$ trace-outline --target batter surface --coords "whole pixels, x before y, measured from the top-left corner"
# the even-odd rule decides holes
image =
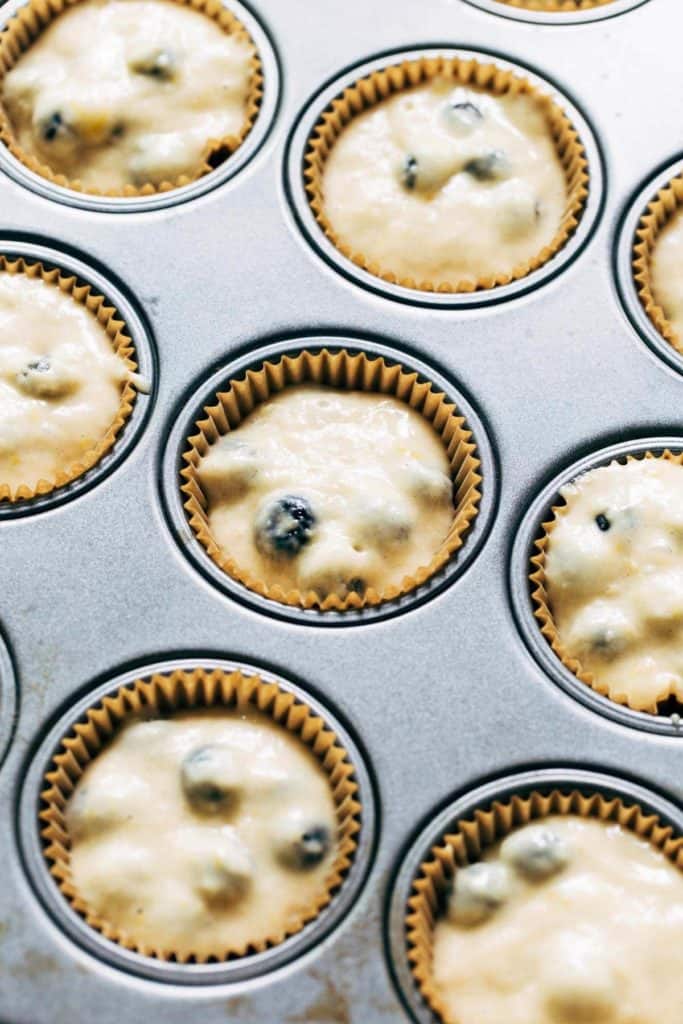
[[[448,533],[454,514],[449,464],[444,446],[431,424],[402,401],[383,395],[304,385],[291,387],[261,405],[234,431],[220,439],[198,466],[199,478],[208,497],[210,532],[223,551],[242,569],[271,585],[343,597],[353,590],[361,594],[370,586],[381,591],[432,560]]]
[[[665,856],[627,830],[587,818],[556,816],[518,830],[489,852],[481,863],[457,873],[448,915],[436,924],[433,971],[435,984],[457,1024],[669,1024],[681,1024],[679,981],[683,967],[683,875]],[[459,922],[466,897],[470,908],[479,905],[480,917],[472,923]]]
[[[228,34],[208,16],[170,0],[85,0],[58,16],[24,53],[4,80],[2,99],[19,145],[51,168],[88,188],[106,191],[176,180],[180,174],[197,172],[208,142],[237,134],[244,124],[251,72],[251,47],[247,41]]]
[[[116,417],[123,385],[131,376],[122,359],[116,355],[106,331],[84,306],[55,286],[21,273],[0,272],[0,483],[9,485],[13,491],[22,484],[34,486],[42,479],[51,481],[58,471],[68,469],[101,440]]]
[[[532,98],[521,96],[494,96],[484,91],[458,87],[442,79],[400,93],[352,119],[337,139],[326,162],[322,182],[325,215],[340,241],[385,271],[420,282],[455,285],[509,272],[538,253],[556,236],[567,202],[566,180],[544,115]]]
[[[653,293],[664,312],[679,340],[683,341],[683,211],[679,210],[663,230],[654,247],[651,270]]]
[[[564,648],[607,687],[610,698],[623,699],[634,709],[653,710],[656,703],[671,696],[683,701],[683,467],[664,459],[640,459],[624,465],[617,463],[589,472],[561,490],[567,504],[550,535],[546,561],[546,587],[555,624]]]
[[[262,714],[207,710],[129,725],[91,762],[78,783],[65,813],[71,840],[71,869],[76,890],[101,917],[139,943],[182,954],[219,955],[291,929],[325,891],[325,880],[334,859],[336,816],[330,785],[322,768],[303,742]]]

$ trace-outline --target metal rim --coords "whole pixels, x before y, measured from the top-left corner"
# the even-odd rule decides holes
[[[157,389],[157,359],[151,335],[135,307],[109,279],[82,260],[45,245],[0,238],[0,253],[11,258],[23,257],[73,274],[82,282],[90,285],[110,302],[121,315],[133,343],[139,373],[150,382],[151,389],[149,394],[137,392],[132,412],[123,426],[112,448],[90,469],[72,481],[44,495],[17,502],[0,502],[0,522],[37,513],[61,504],[88,490],[113,470],[135,446],[150,415]]]
[[[571,12],[550,12],[527,10],[511,7],[499,0],[464,0],[471,5],[492,14],[514,20],[549,25],[575,25],[609,19],[632,10],[645,4],[649,0],[615,0],[601,7]]]
[[[620,224],[615,252],[615,267],[617,288],[626,313],[633,326],[650,348],[672,368],[683,374],[683,356],[661,335],[648,316],[640,300],[633,273],[632,256],[637,227],[650,202],[674,178],[683,172],[683,160],[679,158],[648,181],[629,202]]]
[[[31,170],[13,155],[4,144],[0,143],[0,168],[18,183],[43,197],[68,206],[101,213],[122,213],[147,212],[182,204],[203,195],[232,178],[247,164],[260,148],[269,132],[275,117],[279,101],[280,81],[279,67],[274,48],[266,31],[254,14],[239,0],[221,0],[222,4],[235,15],[248,31],[256,47],[262,64],[264,81],[262,101],[255,122],[242,144],[219,167],[190,184],[169,191],[148,196],[118,197],[90,195],[57,185]],[[10,0],[4,5],[6,10],[0,22],[0,32],[26,0]]]
[[[162,455],[161,475],[162,501],[173,536],[189,561],[221,591],[260,612],[295,623],[319,626],[345,626],[376,622],[416,607],[440,592],[465,571],[475,558],[488,534],[496,505],[498,484],[495,460],[488,434],[480,416],[459,388],[430,365],[398,349],[364,339],[333,335],[325,336],[315,335],[277,342],[247,353],[214,372],[208,379],[192,388],[181,409],[172,413],[171,424]],[[464,537],[463,545],[444,567],[413,591],[373,607],[343,611],[308,609],[285,605],[256,593],[224,572],[205,551],[188,522],[179,485],[179,475],[186,443],[202,410],[228,382],[267,360],[285,355],[295,356],[304,351],[317,351],[323,348],[345,349],[384,357],[388,362],[418,373],[421,379],[436,385],[458,408],[472,434],[481,464],[482,496],[478,512]]]
[[[11,655],[3,637],[0,632],[0,765],[1,767],[13,734],[17,715],[17,685]]]
[[[515,538],[511,556],[509,585],[515,620],[529,649],[547,675],[567,693],[585,706],[622,725],[663,736],[683,738],[683,722],[675,717],[657,716],[621,705],[602,695],[580,680],[563,664],[543,635],[534,615],[528,580],[531,557],[534,551],[534,543],[551,508],[558,500],[560,488],[582,474],[628,455],[642,455],[648,450],[658,453],[666,449],[680,452],[683,448],[683,437],[643,438],[606,447],[583,458],[560,472],[536,497],[524,516]]]
[[[374,845],[375,813],[373,788],[363,756],[348,731],[328,709],[302,688],[283,677],[248,664],[220,659],[184,658],[142,666],[109,679],[73,704],[47,732],[27,769],[21,788],[18,813],[19,845],[24,867],[43,907],[69,937],[90,954],[114,967],[141,978],[184,986],[224,985],[262,978],[265,973],[277,970],[317,944],[341,923],[360,893],[369,869]],[[233,670],[237,669],[276,684],[312,709],[334,732],[349,755],[359,787],[359,798],[362,808],[358,846],[350,868],[338,892],[316,918],[297,933],[271,949],[231,961],[213,964],[181,964],[159,960],[129,951],[95,931],[75,912],[59,890],[49,871],[41,843],[38,812],[45,772],[63,737],[88,709],[106,695],[137,679],[175,670],[195,668]]]
[[[431,850],[461,819],[471,817],[476,810],[489,806],[496,800],[507,800],[516,795],[526,795],[533,791],[547,792],[559,787],[569,787],[588,792],[600,792],[603,796],[623,798],[638,805],[648,812],[657,814],[664,823],[672,825],[676,832],[683,833],[683,814],[679,807],[639,784],[610,775],[585,769],[563,768],[545,768],[511,775],[482,785],[453,801],[426,826],[409,848],[399,867],[390,897],[387,925],[390,960],[394,981],[405,1004],[418,1024],[434,1024],[437,1019],[422,998],[414,979],[407,957],[405,922],[406,905],[421,863],[429,857]]]
[[[508,59],[496,53],[446,46],[393,51],[354,66],[327,84],[309,100],[297,119],[288,140],[285,155],[285,189],[296,223],[315,251],[330,265],[357,284],[388,298],[420,306],[443,308],[480,307],[508,300],[534,289],[557,275],[583,250],[599,222],[604,200],[604,163],[596,135],[585,117],[557,86],[528,66]],[[348,86],[368,74],[401,61],[425,57],[442,56],[483,61],[523,75],[552,99],[568,116],[577,130],[586,153],[590,175],[588,199],[575,232],[555,256],[531,273],[506,285],[471,293],[442,293],[422,291],[387,282],[365,270],[343,255],[326,236],[316,220],[305,191],[303,174],[304,158],[310,134],[325,108]]]

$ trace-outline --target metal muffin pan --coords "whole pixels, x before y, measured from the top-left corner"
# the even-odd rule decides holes
[[[5,1024],[119,1024],[182,1024],[195,1015],[205,1024],[401,1024],[411,1019],[392,977],[393,956],[385,941],[387,898],[408,843],[446,805],[491,779],[554,765],[595,770],[639,784],[680,808],[683,803],[683,739],[626,727],[567,695],[531,655],[515,622],[508,585],[512,548],[522,514],[560,469],[606,446],[644,438],[681,437],[682,376],[642,342],[619,300],[613,268],[620,220],[633,195],[680,151],[678,44],[683,18],[679,0],[652,0],[635,9],[593,24],[537,25],[497,16],[459,0],[329,3],[315,10],[295,0],[266,5],[258,1],[253,10],[272,40],[282,69],[279,112],[261,147],[239,173],[194,200],[155,211],[112,214],[76,208],[0,176],[3,234],[81,254],[142,310],[158,350],[157,393],[144,430],[117,469],[62,506],[0,523],[0,621],[16,674],[19,714],[0,774],[0,853],[5,873],[0,898],[0,1019]],[[73,940],[37,895],[19,852],[19,822],[36,810],[21,783],[35,769],[40,745],[52,726],[98,686],[148,663],[199,658],[241,661],[297,682],[352,731],[377,790],[376,847],[366,882],[337,926],[301,955],[255,977],[207,986],[153,981],[111,964]],[[304,337],[369,339],[434,368],[470,398],[485,423],[498,471],[499,491],[488,536],[468,570],[428,601],[360,629],[328,629],[277,618],[222,593],[188,561],[168,526],[161,500],[162,469],[171,418],[188,401],[190,386],[262,347]],[[536,69],[587,115],[605,160],[604,211],[583,251],[544,286],[487,307],[442,309],[391,299],[352,281],[321,259],[299,228],[286,193],[286,148],[297,121],[324,84],[384,52],[422,48],[475,49]],[[0,721],[4,730],[12,710],[0,694]]]
[[[614,17],[632,10],[650,0],[614,0],[601,6],[572,11],[562,11],[558,12],[535,10],[510,5],[502,0],[464,0],[484,11],[524,22],[558,26],[565,25],[575,25],[598,21]]]

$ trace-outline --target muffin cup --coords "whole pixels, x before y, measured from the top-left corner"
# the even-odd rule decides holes
[[[559,517],[567,514],[568,505],[562,501],[551,508],[553,518],[542,523],[541,532],[534,542],[535,553],[530,559],[532,570],[529,575],[531,597],[534,615],[540,626],[540,631],[564,666],[582,682],[614,703],[625,705],[637,711],[645,711],[654,715],[661,714],[659,704],[670,698],[665,693],[648,708],[636,707],[628,702],[627,698],[620,699],[610,696],[608,688],[590,672],[582,667],[580,660],[568,652],[563,645],[554,621],[546,588],[545,579],[546,556],[549,541]],[[614,460],[611,464],[615,462],[626,463],[645,458],[653,459],[658,458],[666,459],[678,465],[683,465],[683,453],[676,453],[666,449],[659,454],[648,450],[638,455],[627,454],[624,458]]]
[[[481,467],[475,443],[464,419],[443,393],[435,391],[429,383],[419,380],[417,373],[387,362],[382,358],[341,350],[333,352],[325,348],[320,351],[304,351],[295,356],[284,355],[275,361],[267,360],[238,379],[231,380],[228,390],[217,393],[215,404],[204,408],[205,417],[194,423],[197,432],[188,438],[180,472],[184,508],[191,527],[213,561],[227,574],[261,596],[285,605],[341,611],[379,605],[416,589],[446,564],[462,545],[467,532],[478,512],[481,496]],[[455,514],[449,533],[428,565],[419,567],[398,586],[394,585],[381,592],[370,588],[362,596],[354,592],[343,598],[335,594],[324,596],[313,591],[287,591],[256,578],[239,566],[218,547],[210,532],[208,518],[209,508],[198,475],[199,462],[219,437],[237,428],[255,407],[286,388],[305,382],[345,389],[392,395],[422,414],[440,435],[450,462],[454,493]]]
[[[304,154],[304,183],[308,201],[315,219],[327,238],[344,257],[374,276],[392,284],[419,291],[439,293],[469,292],[492,289],[523,278],[546,263],[559,252],[577,228],[588,198],[589,184],[588,163],[582,141],[567,115],[553,99],[528,80],[508,69],[474,59],[438,56],[425,56],[373,71],[346,88],[330,103],[313,128]],[[545,114],[567,182],[567,207],[554,239],[534,257],[519,264],[509,273],[483,277],[474,282],[464,281],[447,284],[416,280],[396,275],[339,240],[325,213],[322,179],[326,161],[337,139],[347,124],[357,115],[405,89],[427,83],[437,77],[446,78],[456,85],[481,87],[496,95],[528,95],[533,97]]]
[[[126,332],[127,327],[116,309],[107,302],[106,298],[93,290],[92,286],[80,282],[76,276],[65,272],[56,267],[48,268],[40,262],[21,258],[10,258],[0,253],[0,271],[12,274],[24,273],[31,278],[39,278],[50,285],[56,287],[82,305],[94,316],[107,333],[113,348],[131,374],[138,370],[133,341]],[[78,461],[59,470],[52,479],[40,479],[35,485],[23,484],[14,489],[0,480],[0,504],[24,502],[48,494],[80,477],[92,468],[111,450],[132,412],[137,394],[137,388],[129,378],[124,382],[121,392],[119,406],[116,416],[104,435],[95,445],[84,452]]]
[[[679,174],[659,190],[649,203],[636,228],[632,252],[632,270],[638,296],[647,315],[655,328],[679,353],[683,355],[683,339],[676,333],[655,296],[652,285],[651,266],[653,253],[658,239],[662,231],[683,206],[683,174]]]
[[[566,13],[587,11],[613,3],[615,0],[499,0],[499,2],[511,7],[533,11],[556,13]]]
[[[455,827],[432,848],[428,859],[422,862],[417,872],[406,907],[405,932],[408,959],[413,978],[425,1002],[443,1024],[458,1024],[457,1019],[448,1012],[433,981],[432,974],[434,929],[444,905],[450,884],[457,870],[479,859],[486,848],[500,841],[514,829],[552,815],[575,815],[617,824],[649,842],[683,872],[683,836],[677,836],[672,826],[663,824],[657,814],[645,812],[637,803],[630,803],[619,797],[608,798],[597,791],[588,796],[579,789],[553,789],[546,793],[535,791],[493,803],[484,810],[478,810],[473,816],[457,821]]]
[[[121,190],[100,190],[93,188],[84,188],[78,179],[72,181],[62,174],[57,173],[32,154],[25,152],[16,140],[12,125],[0,101],[0,138],[12,155],[32,171],[57,186],[90,195],[135,197],[155,195],[188,185],[220,166],[245,141],[255,122],[260,109],[263,92],[263,77],[260,57],[251,36],[236,16],[218,0],[171,0],[182,6],[187,6],[214,20],[226,33],[242,38],[248,42],[252,51],[250,85],[243,124],[237,134],[207,141],[201,162],[193,173],[184,173],[172,181],[164,181],[157,185],[147,183],[139,187],[128,185]],[[85,0],[28,0],[6,24],[0,38],[0,92],[3,87],[4,76],[10,71],[39,35],[64,11]]]
[[[159,960],[198,964],[223,961],[263,952],[302,930],[330,903],[352,865],[357,846],[361,810],[354,770],[347,752],[325,721],[294,694],[272,682],[235,670],[210,669],[178,670],[165,674],[157,673],[124,686],[87,710],[82,718],[60,742],[44,778],[39,815],[44,858],[64,897],[87,924],[106,938],[132,952]],[[79,894],[70,874],[70,840],[65,818],[66,805],[86,767],[98,755],[124,722],[170,715],[202,708],[223,708],[228,711],[253,709],[267,716],[309,746],[328,777],[336,808],[338,827],[337,853],[322,892],[306,913],[287,930],[238,948],[217,949],[210,956],[179,953],[163,946],[151,947],[140,944],[95,912]]]

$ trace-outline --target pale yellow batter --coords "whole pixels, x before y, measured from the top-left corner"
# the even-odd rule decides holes
[[[326,162],[322,184],[325,214],[339,241],[384,270],[419,283],[459,285],[492,275],[505,274],[536,255],[555,237],[565,209],[567,196],[566,181],[547,122],[534,100],[524,96],[496,97],[484,91],[452,86],[452,82],[438,80],[401,92],[355,118],[343,129]]]
[[[121,358],[116,355],[106,331],[85,307],[56,286],[20,273],[0,272],[0,484],[7,484],[14,492],[22,483],[33,487],[41,480],[52,481],[58,471],[68,469],[101,440],[115,419],[124,382],[129,378],[143,386],[143,382],[131,375]]]
[[[568,510],[560,514],[549,539],[546,563],[546,586],[552,613],[563,647],[608,690],[609,696],[642,710],[654,710],[654,705],[670,696],[683,701],[683,467],[664,459],[641,459],[624,464],[615,463],[587,473],[562,490]]]
[[[683,874],[662,854],[627,830],[595,820],[556,816],[518,830],[485,855],[484,862],[457,873],[448,916],[438,921],[435,930],[433,977],[439,993],[457,1024],[682,1024],[680,981],[683,971]],[[475,921],[462,922],[460,911],[465,902],[481,911]]]
[[[5,78],[1,97],[20,146],[53,169],[88,188],[119,191],[128,185],[159,184],[198,171],[208,142],[236,135],[244,124],[251,72],[251,45],[244,39],[227,33],[210,17],[172,0],[87,0],[65,11],[40,35]]]
[[[199,478],[209,500],[209,526],[215,540],[240,568],[271,585],[345,597],[351,590],[362,594],[370,586],[380,591],[430,562],[448,533],[454,514],[447,453],[436,431],[421,415],[395,397],[304,385],[289,388],[261,405],[236,430],[219,439],[199,465]]]
[[[683,341],[683,211],[679,210],[663,230],[656,243],[652,256],[652,264],[651,268],[653,293],[656,300],[661,306],[667,319],[670,323],[679,340]]]
[[[71,869],[76,890],[100,916],[136,942],[182,955],[219,955],[274,936],[294,927],[325,891],[325,880],[335,856],[336,813],[329,781],[314,756],[301,740],[256,711],[236,712],[210,710],[176,714],[170,719],[131,723],[86,769],[67,807],[66,818],[71,841]]]

